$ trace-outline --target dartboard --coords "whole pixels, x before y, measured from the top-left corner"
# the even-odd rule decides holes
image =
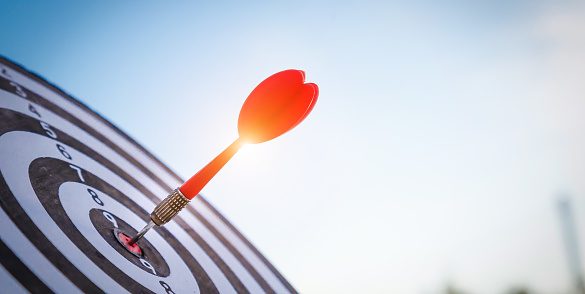
[[[117,229],[133,235],[150,221],[149,214],[160,201],[183,182],[180,178],[123,132],[78,101],[45,80],[4,58],[0,59],[0,293],[280,293],[297,293],[294,289],[257,249],[202,197],[198,196],[176,217],[164,226],[153,228],[141,241],[141,254],[134,254],[121,246],[115,236]]]

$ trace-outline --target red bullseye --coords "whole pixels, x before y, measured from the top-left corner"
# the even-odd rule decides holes
[[[115,229],[113,233],[116,238],[121,245],[128,251],[134,255],[138,257],[142,257],[142,251],[140,247],[135,243],[131,245],[130,246],[129,242],[131,238],[117,229]]]

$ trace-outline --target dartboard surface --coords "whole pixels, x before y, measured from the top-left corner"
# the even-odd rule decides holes
[[[115,229],[134,234],[148,222],[150,210],[183,181],[132,139],[84,105],[38,76],[4,58],[0,59],[0,293],[274,293],[297,293],[294,289],[270,263],[222,216],[199,195],[175,219],[164,226],[154,228],[140,242],[143,255],[134,255],[118,244],[114,234]]]

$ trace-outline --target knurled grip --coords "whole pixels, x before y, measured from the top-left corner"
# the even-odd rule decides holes
[[[168,196],[161,202],[157,205],[151,214],[151,219],[157,226],[161,226],[165,224],[175,217],[185,206],[187,206],[190,200],[183,195],[177,187],[169,196]]]

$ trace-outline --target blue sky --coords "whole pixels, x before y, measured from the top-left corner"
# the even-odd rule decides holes
[[[312,114],[294,130],[268,143],[245,146],[205,189],[202,193],[240,229],[301,293],[440,293],[448,282],[470,293],[501,293],[513,286],[527,286],[541,293],[566,293],[571,286],[556,204],[561,192],[570,197],[576,214],[581,244],[585,244],[585,154],[585,17],[585,5],[579,1],[265,1],[199,3],[191,1],[61,2],[5,1],[0,4],[0,53],[51,81],[117,125],[186,179],[236,139],[239,107],[252,89],[263,79],[276,72],[291,68],[306,70],[307,81],[319,84],[320,98]]]

